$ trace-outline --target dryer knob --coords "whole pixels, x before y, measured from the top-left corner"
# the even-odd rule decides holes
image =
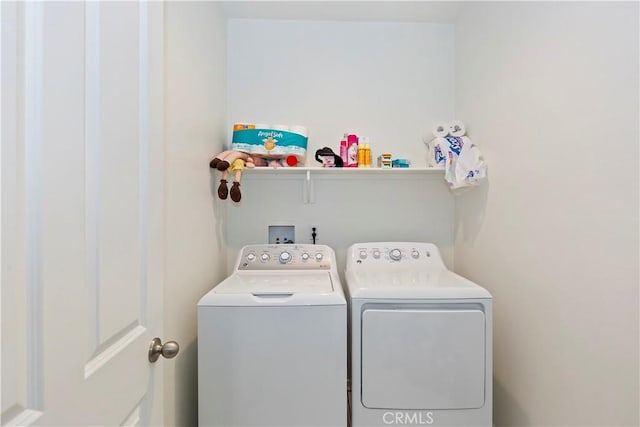
[[[359,253],[360,260],[361,259],[366,259],[367,257],[367,252],[365,250],[361,250]]]
[[[284,264],[288,263],[291,259],[291,255],[289,252],[285,251],[284,251],[280,254],[279,259],[280,263]]]
[[[310,257],[310,255],[306,252],[301,255],[301,259],[304,261],[308,261]]]
[[[381,254],[380,255],[380,251],[376,250],[373,251],[373,256],[375,259],[379,259]]]
[[[412,258],[417,259],[419,258],[419,252],[417,250],[413,250],[411,256],[412,254]]]
[[[400,261],[400,260],[402,256],[400,249],[392,249],[389,253],[390,258],[395,261]]]
[[[262,262],[266,262],[270,260],[270,255],[267,253],[263,253],[260,257]]]
[[[252,262],[256,260],[256,255],[252,253],[250,253],[246,256],[246,260],[249,262]]]
[[[323,260],[323,256],[324,257],[322,253],[316,253],[315,256],[316,261],[320,262],[321,261]]]

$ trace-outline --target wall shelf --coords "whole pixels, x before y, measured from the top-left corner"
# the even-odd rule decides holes
[[[315,203],[314,179],[322,181],[342,181],[409,180],[413,181],[417,179],[441,180],[444,186],[444,169],[426,168],[333,168],[311,167],[283,167],[279,168],[265,167],[258,167],[250,169],[245,169],[242,175],[242,179],[247,181],[268,179],[299,180],[303,183],[303,189],[302,199],[305,204]]]
[[[377,175],[402,175],[425,174],[444,175],[444,169],[428,168],[336,168],[310,167],[282,167],[278,168],[268,167],[258,167],[250,169],[245,169],[246,176],[255,175],[301,174],[304,175],[350,175],[354,176],[374,174]]]

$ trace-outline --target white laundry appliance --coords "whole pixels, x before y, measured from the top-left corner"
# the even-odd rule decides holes
[[[400,425],[469,426],[492,426],[492,297],[486,289],[446,269],[436,245],[427,243],[391,242],[357,243],[348,249],[345,277],[350,303],[351,360],[351,427]]]
[[[198,384],[199,426],[347,426],[347,324],[346,301],[337,271],[334,251],[326,245],[251,245],[242,247],[232,274],[206,294],[198,303]]]

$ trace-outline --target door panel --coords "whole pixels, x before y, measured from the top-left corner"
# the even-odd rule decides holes
[[[135,131],[144,123],[140,106],[140,63],[138,55],[144,58],[148,49],[139,43],[139,5],[135,2],[104,2],[99,5],[89,6],[98,8],[98,34],[90,52],[94,61],[98,61],[97,72],[87,77],[87,84],[100,89],[93,101],[98,109],[97,138],[93,140],[98,173],[94,175],[93,189],[100,195],[96,211],[95,224],[99,238],[96,244],[100,282],[96,283],[98,290],[98,344],[104,345],[129,332],[140,324],[141,294],[141,262],[145,257],[140,244],[142,225],[139,221],[142,217],[140,198],[146,196],[147,191],[140,179],[140,160],[149,153],[131,149],[140,146],[140,133]],[[110,215],[99,215],[106,211]]]
[[[162,80],[162,4],[156,3],[117,2],[2,2],[2,124],[2,425],[136,425],[161,424],[161,364],[151,366],[146,357],[152,337],[161,336],[163,191]]]
[[[369,408],[400,409],[458,409],[479,408],[484,405],[485,355],[485,315],[481,310],[465,309],[368,309],[362,313],[362,336],[361,369],[362,404]]]

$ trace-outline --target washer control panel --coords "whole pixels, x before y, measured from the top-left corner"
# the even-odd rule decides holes
[[[333,250],[326,245],[286,244],[280,244],[276,245],[249,245],[242,248],[237,264],[237,270],[330,270],[334,261]]]
[[[400,265],[408,267],[414,266],[422,268],[439,268],[444,266],[439,250],[434,244],[428,243],[404,242],[373,242],[354,244],[349,248],[347,258],[347,269],[370,268],[377,266],[382,267],[392,265]]]

